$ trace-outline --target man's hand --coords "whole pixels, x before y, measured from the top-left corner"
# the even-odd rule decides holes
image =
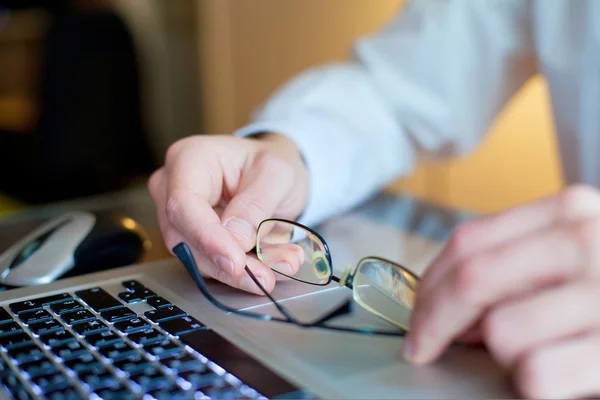
[[[255,245],[257,226],[262,220],[273,217],[294,219],[300,215],[308,200],[308,176],[307,169],[295,144],[283,135],[267,134],[258,139],[251,139],[228,136],[194,136],[175,142],[167,152],[165,166],[155,172],[149,180],[148,187],[157,208],[157,216],[166,245],[170,249],[184,240],[190,247],[202,274],[216,279],[231,286],[259,294],[263,294],[244,271],[246,264],[268,291],[272,290],[275,284],[274,272],[255,258],[246,255]],[[299,266],[291,265],[292,270]]]
[[[600,380],[597,373],[600,358],[600,193],[595,189],[581,186],[574,186],[553,197],[479,220],[460,227],[443,250],[426,271],[419,285],[416,304],[411,323],[411,331],[404,343],[405,358],[416,364],[433,363],[452,341],[484,343],[496,361],[514,373],[516,386],[524,396],[538,398],[566,398],[600,395]]]

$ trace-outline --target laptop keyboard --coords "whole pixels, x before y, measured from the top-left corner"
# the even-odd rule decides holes
[[[122,282],[122,292],[115,297],[100,287],[12,303],[0,309],[0,384],[13,399],[43,398],[54,399],[192,399],[212,398],[227,399],[245,399],[264,398],[261,394],[204,356],[201,349],[204,337],[209,332],[201,322],[135,280]],[[145,303],[147,311],[137,312],[133,308],[140,303]]]

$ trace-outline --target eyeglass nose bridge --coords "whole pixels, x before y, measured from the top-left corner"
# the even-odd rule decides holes
[[[352,288],[354,277],[352,273],[354,266],[350,263],[347,268],[346,268],[339,281],[339,287],[343,287],[346,286],[350,288]]]

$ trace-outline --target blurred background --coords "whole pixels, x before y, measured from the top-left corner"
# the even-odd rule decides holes
[[[380,28],[404,6],[402,0],[38,0],[0,1],[0,216],[37,205],[113,192],[145,185],[148,175],[162,162],[165,149],[176,139],[195,134],[229,134],[247,122],[252,112],[282,83],[309,66],[346,59],[355,40]],[[545,83],[540,77],[533,78],[496,120],[480,150],[465,158],[420,165],[412,175],[392,184],[393,189],[435,203],[481,213],[492,212],[556,192],[562,183]]]

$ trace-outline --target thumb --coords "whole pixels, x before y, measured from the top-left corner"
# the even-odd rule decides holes
[[[223,224],[232,234],[246,251],[250,251],[255,245],[257,228],[261,221],[273,217],[278,207],[290,193],[294,180],[293,167],[281,159],[267,153],[258,155],[253,164],[243,172],[237,192],[224,210],[221,219]]]

